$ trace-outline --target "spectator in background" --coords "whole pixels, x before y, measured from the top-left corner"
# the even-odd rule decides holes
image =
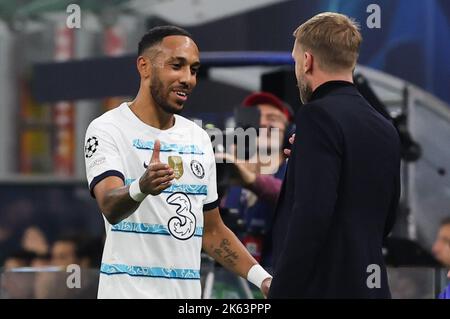
[[[18,198],[8,202],[6,204],[2,202],[0,218],[0,264],[2,264],[7,256],[21,249],[21,241],[22,235],[27,226],[31,224],[32,222],[35,211],[32,201],[26,198]]]
[[[51,256],[49,252],[49,246],[47,238],[44,233],[39,226],[33,225],[26,228],[23,233],[21,241],[21,247],[28,251],[33,252],[34,256],[28,265],[31,267],[36,267],[41,268],[49,266],[51,261]],[[35,273],[33,281],[40,282],[39,275]],[[45,278],[45,274],[40,276]]]
[[[99,267],[100,263],[103,243],[101,239],[91,238],[79,236],[75,236],[67,235],[69,236],[64,236],[55,241],[52,247],[51,254],[51,264],[55,266],[66,267],[72,264],[76,264],[83,268]]]
[[[31,267],[38,268],[46,267],[50,266],[51,262],[51,257],[50,253],[46,253],[44,254],[40,254],[35,257],[32,261],[31,263]]]
[[[26,228],[22,237],[21,246],[26,250],[34,252],[38,255],[44,255],[48,254],[49,248],[48,242],[46,237],[43,231],[37,226],[33,225]]]
[[[437,260],[442,263],[442,265],[449,269],[450,269],[450,217],[443,219],[440,227],[434,245],[433,243],[432,251]],[[440,299],[450,299],[450,284],[446,288],[439,296]],[[449,280],[450,278],[450,270],[448,273]]]
[[[87,237],[75,235],[65,235],[56,240],[53,244],[51,250],[51,265],[59,267],[61,271],[43,272],[37,274],[36,279],[34,295],[36,299],[70,298],[95,298],[97,292],[98,272],[100,264],[103,243],[101,239]],[[67,277],[68,273],[66,271],[68,265],[77,265],[81,267],[81,285],[80,289],[69,289],[66,284]],[[94,272],[89,270],[92,268],[97,268]]]
[[[27,267],[31,266],[32,260],[37,257],[37,253],[29,251],[22,249],[10,254],[8,257],[7,256],[3,265],[3,269],[6,271],[17,268]]]
[[[51,251],[51,264],[55,266],[65,267],[72,264],[76,264],[80,265],[80,261],[77,254],[78,248],[79,239],[75,236],[65,236],[58,239],[53,243]]]
[[[442,263],[445,267],[450,268],[450,217],[444,219],[441,223],[437,236],[432,248],[432,251],[437,260]]]
[[[29,272],[17,271],[21,268],[31,266],[32,261],[37,255],[33,252],[28,251],[21,249],[7,256],[3,265],[3,270],[4,272],[1,277],[0,284],[0,299],[8,298],[9,299],[27,299],[33,297],[34,277],[34,272]]]
[[[260,128],[267,128],[267,134],[260,133],[258,139],[258,151],[255,161],[238,161],[234,162],[237,177],[234,181],[235,186],[230,187],[221,204],[223,208],[237,208],[245,224],[246,233],[242,237],[243,242],[256,259],[261,262],[263,266],[271,267],[271,247],[270,225],[286,168],[286,161],[283,152],[283,147],[285,143],[285,136],[289,134],[289,125],[292,120],[292,112],[289,106],[273,94],[266,92],[258,92],[248,96],[243,100],[242,105],[248,107],[258,107],[260,114]],[[278,135],[271,134],[273,128],[280,130]],[[270,174],[261,174],[261,172],[270,172]],[[219,153],[217,157],[222,157]]]

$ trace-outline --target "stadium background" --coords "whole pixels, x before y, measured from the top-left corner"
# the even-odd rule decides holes
[[[20,248],[26,231],[32,226],[43,232],[49,244],[68,234],[82,234],[89,238],[101,238],[104,230],[103,222],[94,201],[90,198],[86,183],[83,155],[84,132],[89,122],[96,116],[132,96],[137,90],[137,77],[133,63],[139,37],[150,27],[163,24],[175,24],[186,28],[192,33],[203,54],[214,51],[226,57],[226,52],[261,51],[269,55],[259,65],[232,67],[205,66],[197,88],[186,106],[184,115],[223,127],[237,104],[251,91],[263,88],[275,91],[295,107],[299,107],[292,75],[292,62],[289,57],[293,42],[292,32],[299,24],[318,12],[331,11],[345,13],[360,22],[364,40],[359,61],[361,73],[368,78],[378,96],[392,113],[405,113],[407,130],[423,150],[417,160],[403,163],[402,207],[394,234],[400,240],[392,247],[392,279],[397,277],[404,293],[397,296],[433,298],[438,287],[441,273],[431,259],[430,251],[441,219],[450,215],[450,181],[449,177],[450,99],[450,3],[444,0],[312,1],[291,0],[211,1],[204,0],[120,1],[15,1],[1,0],[0,5],[0,95],[1,99],[0,136],[0,265],[8,255]],[[70,29],[66,27],[67,5],[77,3],[81,9],[81,29]],[[367,8],[373,2],[381,7],[381,29],[371,29],[366,26]],[[221,274],[223,278],[215,287],[236,281],[232,276]],[[241,296],[234,288],[229,288],[230,296]],[[116,72],[114,77],[102,76],[103,72]],[[80,65],[90,66],[84,76]],[[272,62],[278,58],[282,59],[279,66]],[[57,70],[65,70],[62,78]]]

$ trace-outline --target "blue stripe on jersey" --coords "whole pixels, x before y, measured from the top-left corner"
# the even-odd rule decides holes
[[[153,267],[133,266],[121,264],[110,264],[102,263],[101,266],[100,271],[102,274],[111,275],[126,274],[131,276],[148,277],[152,277],[172,279],[181,279],[200,280],[200,270],[190,269],[162,268],[164,267]]]
[[[188,195],[207,195],[208,191],[207,190],[207,185],[193,184],[172,184],[171,186],[164,190],[163,189],[163,193],[171,193],[180,192],[184,193]],[[129,185],[136,179],[131,179],[127,178],[126,180],[125,178],[125,185]]]
[[[207,185],[199,185],[179,184],[172,184],[171,186],[164,190],[163,189],[163,193],[170,193],[181,192],[190,195],[207,195]]]
[[[161,142],[160,151],[163,152],[177,152],[180,154],[191,154],[204,155],[204,153],[198,146],[193,144],[189,145],[185,145],[177,144],[169,143],[171,144]],[[133,139],[133,146],[138,149],[146,149],[153,150],[154,146],[154,141],[144,141],[140,139]]]
[[[156,224],[138,223],[123,221],[122,220],[119,224],[113,225],[111,229],[112,231],[145,234],[166,235],[170,235],[168,228],[164,225]],[[202,237],[203,233],[203,227],[196,227],[194,234],[193,236]]]

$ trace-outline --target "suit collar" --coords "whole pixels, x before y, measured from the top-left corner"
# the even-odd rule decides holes
[[[329,81],[322,84],[318,87],[314,91],[309,102],[310,102],[317,99],[322,98],[327,95],[338,89],[343,88],[352,88],[351,92],[352,91],[357,89],[356,88],[354,84],[350,82],[344,81]]]

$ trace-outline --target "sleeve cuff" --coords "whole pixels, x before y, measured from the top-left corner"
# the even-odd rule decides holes
[[[121,178],[124,182],[125,184],[125,179],[123,174],[121,172],[114,170],[109,170],[95,177],[94,178],[91,182],[89,186],[91,196],[94,198],[95,198],[94,192],[93,191],[95,186],[106,177],[115,176]]]
[[[219,206],[219,201],[218,199],[210,203],[203,205],[203,210],[204,212],[207,211],[214,209]]]

